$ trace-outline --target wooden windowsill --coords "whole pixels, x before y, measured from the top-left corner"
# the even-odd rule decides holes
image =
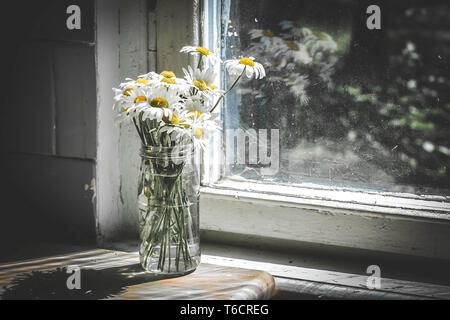
[[[268,299],[274,294],[274,280],[271,275],[263,271],[203,263],[193,272],[180,277],[170,277],[144,272],[139,263],[139,255],[135,252],[128,252],[99,249],[93,249],[67,254],[0,264],[0,298],[5,299],[120,299],[147,300],[204,300],[219,299],[259,300]],[[68,278],[74,275],[73,270],[79,270],[78,274],[80,287],[68,289],[67,284]]]
[[[269,284],[274,280],[275,290],[268,295],[253,296],[253,298],[267,298],[274,292],[274,299],[444,299],[450,299],[450,280],[445,272],[449,267],[437,261],[412,258],[400,256],[395,260],[374,255],[344,255],[333,250],[327,253],[315,248],[308,250],[274,250],[268,246],[257,246],[246,243],[239,246],[209,241],[210,235],[204,235],[202,245],[202,267],[198,269],[200,273],[220,272],[228,268],[247,270],[254,276],[252,281]],[[150,291],[160,293],[154,286],[152,290],[146,289],[145,283],[158,279],[146,279],[136,267],[138,260],[135,243],[116,243],[110,245],[120,251],[112,251],[100,249],[83,249],[76,247],[58,245],[57,248],[47,245],[51,258],[39,258],[31,253],[32,260],[22,260],[28,256],[25,250],[19,262],[13,264],[4,262],[0,264],[0,288],[8,284],[19,272],[38,270],[50,270],[63,265],[62,261],[72,264],[97,266],[94,268],[113,270],[117,281],[116,271],[122,268],[122,274],[134,274],[139,290],[121,294],[113,298],[152,298]],[[377,290],[368,290],[366,269],[369,264],[379,264],[381,271],[381,288]],[[164,296],[168,298],[205,299],[209,297],[194,291],[187,291],[189,296]],[[243,298],[236,294],[227,297],[229,298]],[[215,280],[210,279],[215,286],[220,277]],[[42,252],[45,247],[39,246],[38,250]],[[29,252],[36,252],[34,245]],[[79,260],[70,258],[79,255]],[[108,277],[112,272],[105,272]],[[42,263],[47,264],[43,269]],[[10,260],[17,260],[18,256]],[[220,299],[227,298],[222,295]],[[65,251],[69,254],[61,254]]]
[[[404,256],[379,256],[375,254],[367,253],[350,254],[338,253],[333,254],[319,249],[285,252],[278,250],[271,250],[266,247],[255,248],[240,246],[214,243],[202,243],[202,261],[211,264],[240,267],[265,271],[274,276],[278,294],[273,298],[278,299],[425,299],[450,299],[450,280],[446,272],[448,265],[442,265],[440,261],[427,260]],[[367,284],[367,267],[373,264],[378,264],[381,270],[381,289],[368,289]]]

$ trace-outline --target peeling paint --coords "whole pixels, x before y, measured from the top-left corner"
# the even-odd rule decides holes
[[[96,193],[96,187],[95,178],[92,178],[89,185],[87,184],[84,185],[84,190],[87,191],[89,191],[88,190],[93,192],[92,195],[91,202],[94,203],[95,203]]]

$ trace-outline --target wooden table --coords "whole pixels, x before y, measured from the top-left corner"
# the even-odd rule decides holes
[[[0,299],[156,299],[241,299],[245,300],[256,299],[268,299],[274,294],[275,286],[273,277],[266,272],[225,266],[214,265],[202,263],[195,272],[181,277],[169,278],[143,272],[139,264],[139,254],[98,249],[17,262],[0,264]],[[75,288],[68,289],[68,282]],[[79,279],[80,289],[76,288]]]

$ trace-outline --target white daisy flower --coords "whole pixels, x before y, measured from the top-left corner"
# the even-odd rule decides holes
[[[136,89],[143,90],[147,90],[151,82],[147,79],[142,77],[135,80],[128,78],[125,79],[126,81],[120,84],[118,88],[112,88],[115,95],[114,99],[115,103],[113,109],[116,110],[120,107],[125,103],[129,105],[132,101],[131,96],[136,97]],[[144,95],[146,94],[141,92],[139,95]]]
[[[147,74],[139,76],[141,80],[142,79],[147,79],[146,85],[156,89],[160,87],[168,88],[178,94],[182,95],[186,95],[191,87],[186,81],[185,79],[177,78],[175,74],[171,71],[165,70],[159,74],[155,73],[156,72],[151,72]]]
[[[138,78],[144,78],[149,80],[149,83],[158,82],[162,79],[167,78],[176,78],[176,76],[174,72],[166,70],[164,70],[159,74],[155,72],[150,72],[146,74],[138,76],[140,77]]]
[[[113,89],[116,94],[114,98],[115,103],[113,109],[120,112],[127,108],[127,110],[140,101],[146,100],[148,95],[148,89],[144,87],[129,87],[125,90],[119,89]]]
[[[152,81],[151,85],[156,89],[160,88],[164,88],[173,92],[176,94],[186,96],[189,92],[189,91],[193,86],[193,85],[189,83],[184,79],[178,78],[173,78],[163,77],[159,79]]]
[[[213,70],[208,68],[204,69],[203,71],[197,68],[193,69],[190,65],[187,71],[184,67],[183,70],[185,77],[186,81],[198,90],[203,94],[205,93],[212,94],[216,95],[224,92],[215,88],[214,83],[213,85],[216,76]]]
[[[189,54],[196,55],[200,55],[205,58],[212,63],[219,62],[221,63],[222,61],[221,59],[213,54],[211,54],[210,50],[206,48],[198,46],[199,47],[189,46],[185,46],[179,51],[181,52],[185,52]]]
[[[150,81],[148,78],[143,77],[139,77],[135,80],[128,78],[126,79],[127,81],[121,84],[121,86],[126,87],[144,87],[148,85]]]
[[[218,123],[215,119],[214,121],[215,114],[214,116],[207,112],[202,113],[197,110],[193,111],[183,111],[180,115],[180,123],[185,129],[189,130],[189,134],[194,138],[199,139],[206,138],[209,133],[219,128]]]
[[[150,80],[154,80],[158,78],[163,77],[159,74],[156,74],[158,73],[151,71],[153,72],[146,73],[148,74],[139,75],[138,78],[141,78]]]
[[[185,109],[188,113],[189,112],[199,111],[200,114],[207,112],[208,112],[210,107],[206,104],[202,98],[197,96],[192,96],[185,100]]]
[[[250,79],[254,78],[257,79],[261,79],[265,77],[265,71],[263,66],[259,63],[254,61],[254,57],[244,57],[240,59],[234,59],[228,60],[224,62],[224,66],[227,70],[230,76],[234,77],[242,75],[245,69],[245,76]]]
[[[180,102],[180,98],[172,91],[162,87],[151,91],[143,91],[139,89],[134,90],[130,95],[130,101],[133,101],[133,105],[129,107],[125,107],[123,111],[117,116],[117,121],[121,121],[130,116],[135,117],[142,115],[142,119],[155,119],[159,121],[166,120],[172,120],[174,113],[181,109],[184,106]],[[142,93],[144,95],[138,95]]]
[[[180,101],[180,97],[176,93],[172,91],[162,87],[154,90],[148,97],[146,105],[148,108],[143,116],[144,120],[147,117],[152,119],[156,119],[160,121],[165,117],[171,120],[174,112],[177,112],[183,108],[183,105]]]

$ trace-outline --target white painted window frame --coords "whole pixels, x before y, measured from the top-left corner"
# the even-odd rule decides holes
[[[219,133],[211,139],[210,150],[204,154],[204,165],[201,195],[201,228],[205,230],[258,237],[262,239],[279,239],[324,245],[330,245],[392,253],[443,259],[450,259],[450,196],[434,196],[394,193],[372,192],[353,189],[331,188],[313,184],[305,184],[294,186],[224,179],[223,154],[223,135]],[[220,52],[220,26],[221,18],[220,13],[222,0],[202,0],[202,44],[216,52]]]

